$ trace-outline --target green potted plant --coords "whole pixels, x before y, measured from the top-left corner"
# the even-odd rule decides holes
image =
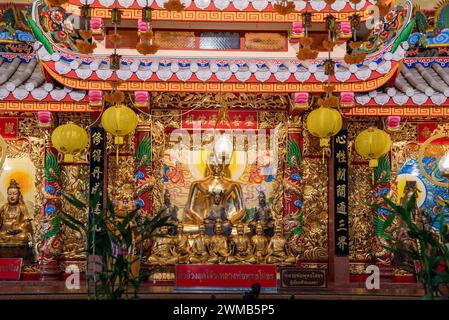
[[[103,212],[91,216],[90,222],[87,226],[66,212],[60,210],[58,214],[60,221],[70,228],[82,234],[87,242],[86,249],[88,265],[87,280],[89,297],[95,299],[129,299],[130,287],[134,294],[131,298],[137,298],[141,282],[146,276],[141,267],[146,241],[155,236],[161,236],[155,233],[160,227],[168,225],[167,221],[168,217],[162,217],[160,212],[153,217],[149,215],[143,216],[139,207],[121,214],[117,213],[112,202],[108,197]],[[63,198],[79,210],[86,212],[88,206],[71,194],[63,193]],[[91,199],[90,208],[95,208],[100,199],[98,194]]]
[[[439,222],[439,226],[438,230],[434,230],[431,226],[435,221],[424,221],[415,217],[417,206],[417,194],[415,190],[409,199],[405,199],[400,206],[384,196],[382,201],[371,206],[377,210],[382,209],[390,213],[384,218],[376,216],[376,225],[377,235],[384,240],[383,248],[391,252],[394,256],[402,258],[401,261],[409,261],[405,265],[414,273],[418,281],[423,285],[425,292],[424,299],[449,299],[449,273],[448,269],[449,261],[449,247],[448,242],[449,238],[448,227],[445,223],[446,214],[441,210],[438,217]]]

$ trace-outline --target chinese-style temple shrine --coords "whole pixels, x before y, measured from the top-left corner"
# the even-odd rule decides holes
[[[302,0],[19,0],[0,6],[0,299],[17,296],[40,286],[48,296],[70,296],[71,292],[93,298],[103,294],[111,273],[128,275],[115,281],[126,290],[131,290],[130,279],[139,280],[143,296],[163,294],[170,298],[183,288],[202,288],[233,297],[236,288],[247,288],[260,282],[263,294],[277,296],[315,292],[317,297],[337,295],[355,299],[375,296],[416,299],[448,295],[449,153],[449,5],[448,1]],[[79,275],[82,287],[71,291],[66,279]],[[368,288],[378,276],[381,288]],[[430,278],[440,281],[431,287],[425,280]]]

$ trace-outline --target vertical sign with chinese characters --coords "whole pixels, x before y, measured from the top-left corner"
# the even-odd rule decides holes
[[[348,160],[347,137],[347,129],[343,129],[334,137],[334,182],[335,190],[334,188],[335,210],[334,214],[335,236],[335,256],[349,256],[349,230],[348,207]]]
[[[90,213],[89,218],[89,223],[93,223],[93,216],[101,213],[103,209],[104,197],[104,170],[105,136],[105,132],[103,128],[93,127],[91,129],[90,152],[90,185],[89,190],[91,199],[98,192],[100,197],[99,201],[95,205],[95,207],[90,207],[89,210]]]

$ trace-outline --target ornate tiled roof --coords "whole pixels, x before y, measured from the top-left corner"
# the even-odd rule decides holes
[[[270,9],[279,0],[181,0],[187,10],[247,10],[251,10],[260,11]],[[111,8],[118,4],[119,7],[126,8],[141,8],[146,6],[150,6],[154,9],[164,9],[164,4],[169,0],[82,0],[70,0],[71,4],[80,6],[85,4],[89,4],[93,7],[102,7]],[[348,0],[336,0],[329,8],[334,12],[352,12],[356,6]],[[311,0],[308,8],[312,12],[319,12],[328,11],[329,7],[324,0]],[[362,10],[369,6],[376,3],[376,0],[362,0],[357,6],[357,10]],[[294,0],[296,10],[301,11],[306,8],[306,1],[300,0]]]
[[[247,82],[326,82],[328,78],[324,71],[323,60],[302,61],[289,59],[248,59],[196,58],[182,59],[168,56],[145,58],[139,57],[123,56],[120,68],[117,72],[117,77],[122,80],[131,82],[146,81],[158,81]],[[38,49],[38,56],[45,64],[58,74],[68,78],[79,78],[85,80],[99,81],[112,80],[114,75],[109,66],[109,57],[96,55],[94,58],[72,53],[61,49],[50,55],[43,46]],[[333,82],[359,82],[385,75],[392,69],[393,65],[404,58],[405,51],[403,47],[399,47],[394,53],[389,51],[381,52],[368,58],[362,63],[358,65],[348,65],[341,60],[337,64]]]
[[[52,101],[68,101],[77,102],[87,100],[87,95],[85,91],[59,86],[51,82],[46,81],[39,64],[34,55],[30,55],[0,54],[0,100]]]
[[[449,58],[444,58],[409,58],[405,60],[404,66],[394,82],[394,86],[388,87],[387,86],[380,89],[361,94],[357,94],[355,98],[357,105],[374,105],[389,106],[396,105],[400,106],[425,105],[449,105]]]

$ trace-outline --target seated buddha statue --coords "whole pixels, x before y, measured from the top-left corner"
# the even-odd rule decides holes
[[[221,228],[223,234],[229,236],[232,230],[232,225],[228,219],[227,213],[225,208],[222,203],[222,198],[224,193],[223,190],[217,191],[219,190],[213,190],[210,194],[211,199],[212,203],[213,203],[207,216],[204,221],[204,223],[206,230],[206,234],[210,236],[214,235],[214,227],[216,222],[220,221],[222,226]]]
[[[244,264],[253,263],[257,262],[253,254],[253,247],[250,239],[248,235],[245,235],[244,230],[244,225],[240,223],[237,226],[237,234],[233,237],[231,242],[232,246],[233,255],[228,258],[228,263],[242,263]]]
[[[165,189],[164,196],[164,202],[161,211],[161,218],[163,218],[167,217],[167,223],[171,224],[172,225],[168,227],[168,233],[173,236],[176,232],[178,221],[178,216],[177,218],[178,211],[178,207],[176,206],[171,203],[171,197],[170,193],[168,189]]]
[[[254,249],[254,255],[257,263],[259,264],[263,264],[266,260],[266,256],[268,252],[268,238],[265,236],[261,222],[256,225],[256,233],[253,237],[252,235],[251,241]]]
[[[202,223],[204,219],[208,216],[214,203],[214,197],[211,197],[211,193],[221,193],[220,205],[225,208],[228,220],[232,223],[241,220],[245,213],[245,208],[242,189],[240,183],[225,177],[226,166],[224,163],[220,163],[215,159],[208,161],[208,170],[209,174],[203,179],[194,181],[191,185],[185,210],[185,219],[198,225]]]
[[[214,230],[214,236],[210,237],[208,249],[209,253],[209,256],[207,260],[208,263],[221,263],[219,264],[225,263],[230,255],[230,251],[228,245],[227,237],[222,234],[222,227],[221,222],[216,222]]]
[[[151,250],[151,254],[147,260],[147,263],[151,265],[167,265],[176,264],[178,261],[178,256],[174,249],[175,243],[171,236],[167,236],[168,232],[167,226],[162,226],[160,232],[162,236],[155,237]]]
[[[193,240],[193,242],[191,248],[191,255],[188,262],[196,264],[205,263],[208,259],[209,255],[208,250],[209,242],[209,238],[205,233],[205,227],[203,223],[199,227],[199,233]]]
[[[290,248],[286,239],[282,234],[282,228],[279,226],[275,226],[275,234],[270,240],[267,251],[268,252],[266,262],[270,264],[277,264],[281,265],[296,264],[296,258],[291,252]]]
[[[271,210],[268,206],[266,200],[266,196],[263,191],[259,191],[259,196],[258,194],[259,202],[259,207],[255,209],[255,213],[251,220],[248,223],[251,229],[253,235],[256,233],[256,226],[259,222],[261,224],[265,234],[270,237],[274,235],[274,220],[271,214]]]
[[[33,233],[31,223],[32,220],[29,215],[17,182],[13,179],[11,179],[10,184],[7,190],[7,203],[0,208],[0,243],[4,244],[27,245],[32,238]]]
[[[177,232],[175,238],[174,236],[175,251],[178,258],[178,263],[187,263],[189,259],[190,253],[190,248],[188,236],[184,233],[183,225],[184,224],[180,223],[177,226]]]

